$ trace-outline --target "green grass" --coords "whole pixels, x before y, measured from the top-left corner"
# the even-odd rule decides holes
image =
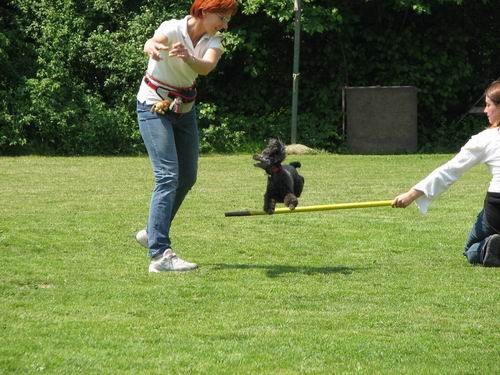
[[[370,374],[494,374],[500,372],[499,270],[470,266],[462,255],[463,243],[483,200],[489,178],[485,167],[476,167],[433,204],[428,215],[422,217],[414,206],[403,210],[379,208],[250,217],[224,218],[224,211],[261,208],[266,176],[252,164],[250,155],[201,157],[198,182],[182,207],[172,229],[174,247],[180,256],[200,264],[200,269],[191,273],[148,275],[146,251],[135,243],[134,233],[145,225],[153,182],[147,158],[52,158],[40,157],[0,158],[0,373],[108,374],[112,373],[311,374],[351,373]],[[322,155],[287,158],[301,160],[306,183],[301,205],[327,204],[391,199],[448,159],[451,155],[357,156]]]

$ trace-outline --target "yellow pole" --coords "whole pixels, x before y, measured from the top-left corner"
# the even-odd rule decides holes
[[[367,208],[389,206],[392,204],[392,200],[385,200],[383,201],[375,201],[352,203],[308,206],[298,207],[293,210],[286,208],[281,208],[275,209],[274,214],[285,214],[305,212],[335,210],[344,209]],[[245,210],[241,211],[224,212],[226,217],[233,216],[245,216],[264,215],[268,215],[265,211],[253,210]]]

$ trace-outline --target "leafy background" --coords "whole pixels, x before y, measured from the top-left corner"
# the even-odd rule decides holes
[[[486,85],[500,75],[497,27],[500,11],[494,0],[448,0],[304,0],[302,6],[301,62],[298,142],[331,151],[343,151],[341,94],[343,86],[412,85],[418,88],[419,111],[418,118],[420,151],[454,151],[470,134],[486,124],[481,116],[468,116],[458,122],[481,95]],[[135,117],[135,95],[147,62],[142,50],[143,44],[163,20],[182,17],[188,12],[192,1],[68,0],[8,0],[0,5],[0,154],[40,153],[45,154],[132,154],[144,152]],[[271,135],[278,135],[287,140],[290,132],[294,13],[292,0],[243,0],[226,36],[227,53],[214,73],[199,80],[199,110],[202,151],[207,152],[231,152],[247,150]]]

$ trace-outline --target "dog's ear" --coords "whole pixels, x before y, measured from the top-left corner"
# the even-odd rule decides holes
[[[277,164],[282,162],[286,157],[286,149],[284,143],[278,138],[271,138],[268,145],[270,163],[273,164]]]
[[[268,147],[275,148],[279,147],[280,144],[282,144],[282,142],[279,138],[275,137],[270,137],[268,141]]]
[[[278,142],[280,150],[280,154],[284,155],[283,156],[283,160],[286,156],[286,147],[284,143],[280,140],[278,138]]]

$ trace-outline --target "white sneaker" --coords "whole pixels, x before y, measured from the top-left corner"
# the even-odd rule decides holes
[[[137,231],[136,238],[137,242],[142,246],[148,248],[148,237],[147,232],[145,229],[138,232]]]
[[[185,261],[178,257],[176,255],[171,249],[167,249],[163,254],[151,259],[149,267],[149,273],[156,273],[168,271],[187,271],[195,269],[198,267],[197,264]]]

